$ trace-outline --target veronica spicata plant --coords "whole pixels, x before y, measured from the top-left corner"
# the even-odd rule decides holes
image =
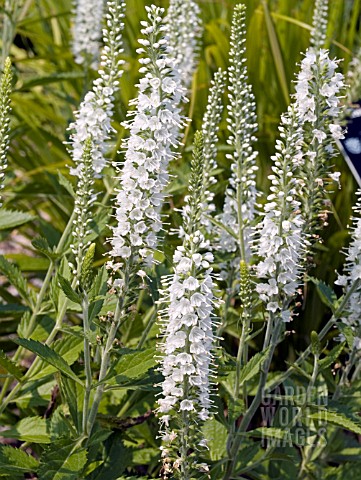
[[[205,176],[202,132],[197,132],[195,136],[189,192],[183,212],[183,226],[184,238],[182,246],[177,247],[173,257],[174,273],[162,279],[163,288],[160,303],[168,305],[160,313],[162,332],[162,340],[159,345],[159,350],[163,354],[160,362],[164,380],[161,385],[162,393],[157,411],[160,418],[161,429],[160,434],[164,443],[162,447],[163,469],[164,479],[173,474],[183,479],[191,478],[198,471],[208,472],[208,466],[198,460],[199,451],[206,446],[206,440],[202,438],[201,423],[209,418],[212,402],[210,397],[212,378],[212,350],[214,346],[214,323],[213,314],[215,303],[211,264],[213,257],[201,228],[202,202],[207,186],[207,180]],[[190,456],[188,452],[190,444],[194,445],[194,454]]]
[[[94,69],[98,68],[102,33],[102,25],[103,13],[105,5],[105,0],[76,0],[74,7],[73,30],[73,39],[72,48],[75,60],[79,64],[83,64]]]
[[[285,95],[297,52],[309,40],[310,0],[295,2],[262,1],[257,9],[250,8],[250,42],[245,51],[245,6],[237,5],[232,18],[225,2],[163,1],[145,9],[141,0],[78,3],[84,33],[76,65],[68,48],[73,18],[61,2],[5,0],[1,53],[3,62],[10,52],[15,85],[11,97],[11,124],[9,118],[10,77],[5,73],[0,88],[0,142],[1,182],[7,186],[0,214],[0,477],[7,479],[70,480],[142,480],[155,478],[189,480],[273,479],[294,480],[359,478],[360,450],[360,322],[361,202],[359,193],[345,266],[333,291],[334,268],[343,269],[339,246],[346,244],[346,213],[353,180],[345,174],[346,193],[330,191],[331,181],[339,178],[332,165],[342,130],[343,79],[325,47],[329,42],[327,31],[333,34],[332,51],[353,51],[358,29],[359,2],[329,2],[332,26],[327,27],[327,1],[316,0],[309,50],[303,56],[296,82],[289,82],[296,95]],[[329,194],[340,217],[322,235],[326,247],[313,247],[314,273],[309,278],[305,260],[322,227]],[[281,117],[274,155],[269,157],[281,104],[288,96],[293,101]],[[68,142],[64,148],[64,133],[82,88],[85,94],[68,131]],[[183,116],[187,94],[191,95],[189,114],[199,131]],[[228,74],[218,69],[226,67],[229,32],[231,36]],[[138,50],[133,49],[139,23],[142,36]],[[260,152],[256,159],[255,137],[259,128]],[[256,175],[256,160],[267,174]],[[190,179],[186,196],[185,180],[190,169]],[[204,24],[204,48],[200,44]],[[6,155],[10,137],[12,150]]]
[[[8,57],[5,62],[4,70],[0,82],[0,208],[2,204],[1,191],[4,187],[5,171],[7,167],[7,154],[9,147],[9,136],[10,114],[11,110],[10,103],[11,86],[12,82],[11,62]]]

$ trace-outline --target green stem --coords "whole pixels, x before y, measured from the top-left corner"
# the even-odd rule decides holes
[[[141,349],[144,345],[151,330],[157,319],[157,311],[154,306],[152,308],[144,318],[144,320],[145,328],[139,341],[137,347],[139,349]],[[148,320],[148,319],[150,315],[150,320]]]
[[[89,318],[89,303],[88,298],[86,294],[84,294],[82,305],[83,312],[84,346],[84,357],[85,375],[86,379],[85,384],[85,390],[83,406],[82,432],[85,437],[88,435],[87,425],[88,427],[88,414],[92,384],[91,356],[90,351],[90,343],[88,339],[90,331]]]
[[[269,347],[270,348],[267,356],[263,364],[256,395],[253,400],[250,406],[247,410],[238,428],[235,429],[234,437],[229,450],[229,458],[227,464],[224,480],[230,480],[232,477],[234,469],[236,465],[238,452],[242,442],[242,438],[241,433],[246,431],[262,400],[267,379],[269,370],[275,349],[279,341],[279,337],[282,321],[279,317],[275,319],[275,325],[273,325],[274,319],[271,317],[268,322],[264,343],[264,350]]]
[[[123,296],[118,298],[118,300],[113,320],[108,335],[107,342],[102,352],[102,356],[98,381],[98,385],[96,389],[92,406],[88,418],[87,427],[87,431],[90,436],[95,422],[99,407],[104,391],[105,386],[104,381],[105,377],[106,377],[110,361],[111,352],[116,335],[122,319],[124,315],[123,307],[125,303],[125,297]],[[125,292],[129,281],[128,273],[126,273],[124,293]]]

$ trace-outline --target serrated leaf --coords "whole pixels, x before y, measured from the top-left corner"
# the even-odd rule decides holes
[[[70,282],[65,278],[61,275],[59,273],[58,277],[58,281],[62,290],[68,299],[75,303],[80,304],[80,306],[82,302],[81,298],[73,289]]]
[[[13,316],[23,315],[25,311],[26,312],[29,312],[29,308],[23,305],[19,304],[6,304],[4,305],[0,305],[0,317]]]
[[[71,183],[62,173],[58,172],[58,174],[59,184],[64,187],[73,198],[75,198],[75,194],[73,186]]]
[[[0,470],[1,474],[7,474],[11,475],[16,474],[22,474],[36,471],[38,466],[38,461],[33,457],[27,454],[23,451],[17,448],[9,446],[0,445]]]
[[[345,345],[345,342],[341,342],[341,343],[337,345],[328,353],[326,357],[318,361],[319,369],[321,371],[326,369],[334,363],[335,363],[338,358],[344,349]]]
[[[50,443],[50,437],[48,431],[48,423],[46,419],[39,417],[28,417],[19,421],[15,426],[8,430],[1,431],[1,436],[8,438],[12,438],[27,442],[46,444],[46,443]]]
[[[115,363],[108,377],[105,381],[107,384],[111,385],[119,383],[126,382],[130,379],[136,379],[147,373],[150,369],[156,365],[155,354],[155,348],[150,348],[142,351],[130,352],[122,354],[120,359]]]
[[[6,260],[4,256],[0,255],[0,271],[9,281],[12,286],[15,287],[19,294],[23,299],[28,306],[29,304],[29,297],[31,300],[32,296],[31,293],[25,280],[23,275],[19,268],[15,265]]]
[[[308,415],[308,417],[314,420],[317,420],[321,422],[326,422],[339,427],[343,429],[348,430],[357,434],[361,435],[361,423],[356,423],[343,414],[327,410],[322,410]]]
[[[53,251],[53,249],[49,246],[48,242],[45,238],[41,237],[38,237],[32,241],[32,244],[35,249],[44,255],[51,260],[56,260],[60,255]]]
[[[4,368],[13,376],[18,380],[22,379],[23,374],[21,369],[1,350],[0,351],[0,365]]]
[[[47,363],[55,367],[56,369],[75,381],[80,384],[83,385],[81,381],[75,374],[71,369],[68,363],[57,353],[48,346],[36,341],[30,339],[20,338],[15,341],[16,343],[38,355],[41,358]]]
[[[267,356],[269,351],[269,348],[265,350],[254,355],[240,371],[240,387],[244,383],[252,378],[259,373],[263,363]]]
[[[209,452],[211,460],[215,461],[220,460],[226,455],[226,448],[228,433],[226,427],[222,424],[214,419],[210,419],[205,422],[202,428],[202,430],[204,437],[207,441],[207,444],[209,448]]]
[[[312,277],[307,277],[316,285],[317,291],[322,302],[331,309],[332,312],[334,312],[336,308],[335,306],[337,302],[337,297],[335,293],[331,287],[322,281],[316,278]]]
[[[87,454],[85,448],[80,448],[77,444],[71,443],[67,440],[55,443],[43,453],[40,459],[40,467],[38,471],[38,476],[39,480],[77,480],[81,477],[81,473],[87,461]]]
[[[70,367],[78,358],[80,353],[83,349],[83,340],[81,336],[80,337],[72,335],[73,336],[66,336],[55,341],[52,348],[60,357],[64,359]],[[38,373],[31,377],[33,379],[41,378],[52,373],[56,372],[56,367],[49,365],[43,365]]]
[[[18,211],[7,210],[4,208],[0,208],[0,230],[5,230],[12,229],[30,221],[34,220],[35,217],[27,213]]]

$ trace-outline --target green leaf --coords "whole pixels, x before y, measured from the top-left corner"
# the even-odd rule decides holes
[[[81,473],[87,461],[87,454],[85,449],[80,447],[76,443],[71,443],[67,440],[63,440],[55,443],[43,453],[40,459],[40,467],[38,471],[38,476],[39,480],[77,480],[82,477]]]
[[[308,417],[314,420],[317,420],[321,422],[326,422],[339,427],[343,429],[348,430],[357,434],[361,435],[361,423],[356,423],[341,413],[337,413],[332,411],[326,410],[322,410],[308,415]]]
[[[312,277],[308,277],[309,280],[316,285],[317,291],[322,302],[331,309],[332,312],[335,312],[337,300],[338,300],[336,295],[332,288],[322,281],[316,278]]]
[[[132,352],[123,353],[120,358],[115,364],[109,375],[109,377],[104,380],[108,385],[119,384],[126,382],[131,379],[136,379],[147,373],[150,369],[156,365],[155,353],[156,353],[154,348],[150,348],[145,350]]]
[[[22,474],[36,471],[38,466],[38,461],[33,457],[27,454],[23,451],[17,448],[9,446],[0,445],[0,470],[1,474],[7,474],[11,475],[16,474]]]
[[[50,443],[50,437],[48,431],[48,423],[46,419],[39,417],[28,417],[21,420],[14,426],[11,429],[2,431],[1,436],[8,438],[12,438],[27,442],[35,443],[39,443],[43,444]]]
[[[268,5],[266,0],[262,0],[262,3],[264,11],[266,24],[266,28],[275,66],[277,75],[284,98],[286,106],[290,101],[289,97],[288,84],[285,69],[282,53],[277,33],[274,26],[272,18],[269,11]]]
[[[62,290],[68,299],[75,303],[80,304],[80,306],[82,302],[81,298],[73,289],[70,282],[65,278],[61,275],[59,273],[58,277],[58,281]]]
[[[211,460],[215,461],[220,460],[225,457],[226,453],[226,447],[228,434],[227,430],[225,426],[214,419],[210,419],[205,422],[202,431],[204,436],[207,441],[208,446]]]
[[[238,237],[236,233],[231,229],[229,227],[218,221],[214,218],[210,216],[206,215],[205,218],[210,221],[216,226],[222,230],[224,230],[230,235],[237,240],[238,240]]]
[[[254,377],[259,372],[261,368],[263,363],[267,356],[269,351],[269,348],[265,350],[254,355],[240,371],[240,387],[247,381]]]
[[[62,338],[58,339],[52,346],[53,351],[56,352],[70,367],[78,358],[80,353],[83,349],[83,339],[81,336],[67,335]],[[33,376],[32,375],[32,380],[43,377],[53,373],[58,369],[51,365],[43,365],[39,372]]]
[[[131,450],[123,445],[122,436],[119,432],[115,432],[104,443],[105,448],[104,463],[99,467],[89,476],[89,480],[117,480],[119,477],[131,463]]]
[[[328,353],[326,357],[318,361],[319,369],[320,371],[326,369],[334,363],[336,362],[342,352],[343,352],[345,345],[346,342],[341,342],[341,343],[337,345]]]
[[[91,288],[89,294],[90,305],[89,306],[89,322],[91,322],[100,312],[102,308],[104,301],[104,297],[107,291],[107,286],[108,274],[104,265],[98,272],[94,280]]]
[[[55,260],[60,257],[59,256],[49,245],[47,240],[43,237],[35,238],[32,242],[33,247],[38,251],[47,257],[51,260]]]
[[[4,208],[0,208],[0,230],[5,230],[12,229],[30,221],[34,220],[35,217],[27,213],[18,211],[7,210]]]
[[[4,368],[19,381],[22,378],[23,374],[21,369],[5,354],[1,349],[0,352],[0,365]]]
[[[36,341],[30,339],[20,338],[15,341],[16,343],[38,355],[41,358],[47,363],[53,366],[62,373],[75,381],[80,384],[83,385],[81,381],[75,374],[71,369],[68,363],[57,353],[48,346]]]
[[[71,183],[62,173],[58,172],[58,174],[59,184],[64,187],[73,198],[75,198],[75,194],[73,186]]]
[[[32,295],[24,278],[21,271],[16,265],[11,263],[7,260],[0,254],[0,271],[9,281],[12,286],[15,287],[19,294],[23,299],[27,305],[31,304]]]

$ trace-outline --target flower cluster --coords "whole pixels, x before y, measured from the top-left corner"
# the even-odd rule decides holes
[[[216,158],[217,156],[217,145],[219,125],[223,109],[222,98],[224,92],[226,73],[220,70],[215,73],[214,78],[211,83],[206,109],[202,122],[203,144],[204,144],[203,151],[204,164],[203,167],[203,182],[200,203],[201,208],[200,217],[200,222],[210,234],[213,230],[212,223],[208,217],[215,211],[215,206],[213,202],[214,194],[211,190],[212,186],[217,182],[213,174],[217,166]],[[189,207],[186,197],[183,209],[183,216],[186,217],[189,215]],[[181,226],[179,233],[181,237],[185,234]]]
[[[4,184],[5,171],[7,167],[7,153],[9,146],[9,135],[10,113],[11,108],[10,105],[10,100],[12,77],[11,66],[11,62],[8,57],[5,62],[3,74],[0,81],[0,194]],[[0,207],[1,205],[1,195],[0,197]]]
[[[68,127],[71,132],[71,157],[77,166],[71,169],[71,174],[79,176],[82,168],[82,159],[84,144],[87,138],[91,137],[94,148],[93,155],[93,166],[95,174],[100,174],[106,163],[104,156],[106,149],[106,142],[112,129],[111,124],[114,106],[114,96],[119,88],[119,80],[123,73],[122,66],[125,62],[120,59],[123,49],[122,31],[124,27],[123,23],[125,4],[123,0],[107,1],[105,17],[106,21],[106,27],[103,31],[103,38],[104,46],[101,57],[100,68],[98,72],[98,78],[94,81],[92,90],[88,92],[75,115],[76,120]]]
[[[259,237],[256,250],[257,255],[260,260],[255,267],[256,275],[262,281],[255,286],[260,298],[266,303],[266,310],[272,315],[277,316],[285,322],[291,321],[289,304],[299,285],[302,274],[300,265],[307,241],[303,233],[304,220],[300,214],[300,203],[297,199],[299,187],[299,183],[295,174],[297,168],[303,160],[302,147],[303,141],[302,130],[299,125],[297,112],[294,107],[290,107],[287,113],[281,117],[280,138],[276,143],[276,153],[273,157],[272,173],[269,177],[271,184],[271,193],[267,198],[262,221],[257,226]]]
[[[317,51],[325,47],[326,36],[328,20],[328,12],[329,8],[328,4],[328,0],[316,0],[315,5],[312,28],[311,33],[311,38],[310,45],[312,50]]]
[[[170,0],[169,7],[165,18],[166,32],[173,55],[176,60],[176,65],[181,74],[182,80],[182,84],[187,88],[190,86],[196,65],[198,53],[198,47],[202,31],[200,16],[200,10],[198,4],[192,0]]]
[[[230,133],[227,143],[234,149],[233,153],[225,155],[230,160],[232,172],[226,194],[223,212],[219,217],[219,221],[233,231],[233,236],[225,230],[220,231],[219,248],[222,252],[238,252],[241,259],[248,260],[250,253],[250,245],[251,223],[255,216],[256,190],[255,173],[257,169],[256,163],[257,152],[252,148],[256,139],[254,135],[257,129],[256,104],[252,89],[248,82],[248,77],[245,54],[246,31],[245,22],[245,6],[241,4],[235,7],[232,23],[229,76],[229,83],[228,128]],[[234,262],[239,265],[239,258]]]
[[[352,238],[347,253],[346,260],[345,275],[339,275],[335,283],[344,287],[345,293],[347,293],[357,281],[359,285],[350,296],[349,301],[345,308],[346,314],[341,318],[342,322],[351,327],[355,335],[354,346],[357,350],[361,350],[361,193],[359,190],[358,195],[358,200],[354,208],[355,214],[353,218]]]
[[[300,72],[297,79],[296,85],[295,104],[299,119],[302,125],[304,140],[304,162],[300,170],[304,185],[302,196],[304,216],[306,221],[305,226],[308,232],[316,232],[320,225],[320,221],[328,217],[325,211],[325,187],[330,179],[338,179],[339,174],[331,173],[330,160],[335,153],[334,142],[344,137],[342,129],[338,122],[343,110],[340,104],[344,87],[344,76],[337,71],[338,61],[330,59],[327,49],[316,51],[309,49],[302,60]]]
[[[146,37],[138,41],[142,46],[137,52],[145,55],[140,60],[142,77],[138,85],[140,95],[132,102],[136,110],[129,113],[130,120],[124,124],[130,131],[130,135],[123,145],[125,149],[125,161],[114,163],[120,182],[120,187],[115,199],[115,209],[116,225],[113,229],[111,256],[123,262],[131,257],[143,259],[150,257],[157,244],[157,234],[162,229],[161,210],[165,194],[164,190],[168,182],[168,164],[175,156],[175,150],[179,143],[179,133],[186,120],[181,116],[179,105],[184,99],[184,91],[181,85],[180,75],[167,48],[167,40],[162,36],[165,28],[162,22],[163,9],[152,6],[147,8],[149,22],[141,22],[144,28],[140,31]],[[115,270],[119,269],[121,263],[110,262],[109,266]]]
[[[160,312],[163,341],[157,346],[162,354],[160,362],[164,380],[161,385],[162,389],[161,397],[158,401],[158,410],[161,426],[161,438],[166,445],[162,447],[162,458],[172,457],[170,447],[176,445],[180,456],[171,467],[165,460],[164,469],[170,473],[176,464],[180,464],[181,472],[190,474],[192,469],[197,469],[197,458],[188,458],[186,441],[190,435],[199,436],[195,431],[198,422],[209,419],[212,402],[210,397],[212,354],[214,339],[213,329],[214,325],[213,312],[215,303],[211,264],[213,256],[209,249],[209,244],[200,230],[201,194],[204,183],[204,163],[202,133],[197,133],[195,137],[195,145],[192,164],[192,174],[190,182],[190,193],[186,200],[188,208],[183,227],[185,234],[182,246],[177,247],[173,257],[174,274],[162,278],[161,304],[166,304],[166,309]],[[205,440],[198,438],[198,448],[205,445]]]
[[[99,54],[102,32],[102,24],[104,5],[104,0],[76,0],[74,12],[73,37],[73,41],[72,48],[75,60],[78,64],[88,64],[91,68],[96,69],[99,61]]]
[[[125,4],[123,0],[107,1],[105,17],[106,21],[106,27],[103,31],[103,37],[104,45],[98,77],[94,82],[92,90],[88,92],[80,106],[79,111],[75,113],[75,122],[68,126],[71,132],[70,139],[70,153],[75,166],[70,169],[70,173],[78,177],[75,202],[75,216],[73,232],[74,241],[72,245],[73,253],[78,257],[78,270],[83,250],[88,246],[89,242],[84,241],[89,231],[90,213],[91,207],[96,198],[93,188],[94,177],[100,175],[106,163],[104,156],[106,149],[106,143],[112,131],[111,123],[114,107],[114,96],[119,88],[119,80],[123,72],[121,67],[124,63],[119,57],[122,52],[122,35]]]

